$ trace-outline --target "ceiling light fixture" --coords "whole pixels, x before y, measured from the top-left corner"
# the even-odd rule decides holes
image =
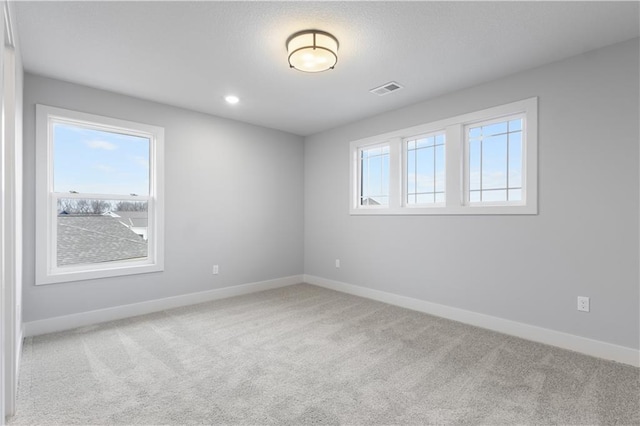
[[[288,53],[288,60],[290,68],[294,68],[300,71],[314,73],[328,70],[334,68],[337,62],[337,52],[339,44],[337,39],[332,35],[326,32],[317,30],[304,30],[291,35],[287,40],[286,44]]]
[[[235,104],[239,102],[239,98],[238,97],[233,95],[230,95],[225,97],[225,101],[230,104]]]

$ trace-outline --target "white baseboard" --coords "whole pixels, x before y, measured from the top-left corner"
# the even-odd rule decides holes
[[[399,295],[305,274],[304,282],[326,288],[382,302],[472,325],[510,335],[582,353],[588,355],[640,367],[640,350],[634,349],[570,334],[514,321],[443,305],[409,297]]]
[[[205,291],[75,314],[24,323],[23,336],[27,337],[70,329],[184,306],[297,284],[303,282],[338,291],[453,320],[495,331],[609,360],[640,367],[640,351],[634,349],[553,330],[413,298],[305,274]]]
[[[303,275],[296,275],[287,277],[246,284],[231,286],[223,288],[153,300],[80,313],[41,320],[32,321],[24,323],[24,336],[28,337],[60,331],[68,330],[84,326],[141,315],[184,306],[192,305],[209,301],[227,298],[297,284],[303,282]]]

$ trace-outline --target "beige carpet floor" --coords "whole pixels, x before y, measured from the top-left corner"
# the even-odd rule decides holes
[[[10,424],[278,424],[295,425],[318,424],[473,424],[582,424],[640,424],[640,369],[531,342],[420,313],[304,284],[52,334],[28,338],[25,342],[19,388],[17,412]]]

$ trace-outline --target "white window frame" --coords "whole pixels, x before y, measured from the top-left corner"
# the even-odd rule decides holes
[[[537,176],[538,147],[538,97],[526,99],[449,118],[350,142],[350,176],[349,211],[351,215],[532,215],[538,214]],[[466,130],[469,126],[521,114],[524,118],[522,137],[523,144],[522,185],[522,202],[511,202],[473,203],[468,202],[468,155]],[[408,205],[406,198],[406,141],[420,135],[445,132],[445,202],[432,205]],[[359,206],[360,169],[358,164],[360,149],[388,143],[390,147],[390,173],[389,206]]]
[[[58,283],[128,275],[164,271],[164,129],[160,127],[80,112],[43,105],[36,105],[36,285]],[[140,196],[104,194],[60,194],[54,193],[53,180],[53,122],[90,127],[98,130],[125,134],[148,138],[150,143],[149,174],[150,187],[149,195]],[[148,256],[140,260],[126,260],[92,264],[57,266],[57,198],[98,199],[141,201],[148,201]]]

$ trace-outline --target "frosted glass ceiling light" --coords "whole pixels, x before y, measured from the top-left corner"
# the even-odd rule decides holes
[[[332,35],[326,32],[317,30],[304,30],[296,33],[289,37],[287,41],[288,60],[290,67],[305,72],[314,73],[333,69],[337,61],[338,40]]]

